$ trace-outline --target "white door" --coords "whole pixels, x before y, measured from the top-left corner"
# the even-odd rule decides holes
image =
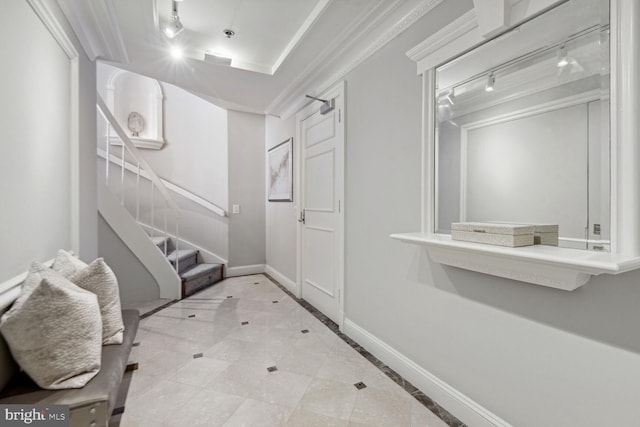
[[[301,171],[301,219],[300,238],[301,297],[342,327],[343,257],[343,211],[344,153],[344,129],[343,116],[344,95],[343,84],[338,89],[325,97],[335,99],[335,109],[325,114],[320,113],[320,102],[315,104],[300,123]]]

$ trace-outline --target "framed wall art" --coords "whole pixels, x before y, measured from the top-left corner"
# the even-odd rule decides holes
[[[268,164],[269,172],[268,195],[268,201],[279,202],[293,202],[293,138],[290,138],[268,150]]]

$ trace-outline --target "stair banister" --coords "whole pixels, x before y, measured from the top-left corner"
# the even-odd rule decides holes
[[[227,212],[223,209],[209,201],[161,177],[160,179],[169,191],[187,199],[216,215],[224,218],[228,217]],[[144,170],[140,169],[140,165],[135,162],[131,163],[125,160],[125,168],[135,175],[139,174],[140,179],[149,179]],[[98,149],[96,154],[103,159],[108,159],[112,164],[117,164],[121,161],[117,156],[109,156],[106,150]]]
[[[98,93],[97,98],[97,108],[110,126],[108,126],[108,137],[106,147],[106,182],[109,182],[110,144],[110,138],[111,128],[115,131],[122,143],[120,162],[121,172],[120,187],[121,193],[120,198],[120,202],[124,207],[125,177],[125,169],[127,169],[126,154],[125,148],[133,156],[136,162],[136,221],[139,222],[140,206],[140,181],[141,169],[145,171],[148,179],[151,181],[151,189],[150,193],[151,201],[151,237],[155,236],[155,193],[156,187],[161,194],[164,202],[164,238],[165,236],[164,253],[166,257],[167,253],[167,246],[166,239],[168,235],[168,228],[167,211],[169,207],[175,213],[176,229],[176,248],[179,249],[179,230],[178,225],[181,214],[180,210],[176,203],[170,195],[164,183],[157,175],[146,161],[140,154],[136,147],[122,128],[106,105],[102,98]],[[179,259],[177,256],[175,268],[177,273],[179,270]]]
[[[162,195],[167,201],[172,210],[174,210],[178,219],[180,215],[180,210],[161,180],[155,173],[147,162],[139,153],[139,151],[124,131],[108,108],[100,95],[97,95],[97,105],[99,110],[104,117],[110,124],[126,148],[136,159],[136,160],[148,174],[151,181],[158,189]]]

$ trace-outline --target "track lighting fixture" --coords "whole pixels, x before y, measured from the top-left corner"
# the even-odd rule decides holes
[[[166,24],[163,29],[164,34],[171,39],[175,37],[185,29],[179,18],[178,13],[178,9],[177,0],[172,0],[172,12],[171,16]]]
[[[487,82],[485,87],[485,91],[488,92],[492,92],[494,89],[495,81],[495,77],[493,72],[491,72],[488,77]]]

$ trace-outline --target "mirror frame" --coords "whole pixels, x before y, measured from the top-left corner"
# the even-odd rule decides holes
[[[585,284],[594,274],[616,274],[640,268],[640,119],[640,36],[640,2],[625,0],[610,0],[610,44],[611,83],[610,96],[611,131],[610,253],[604,253],[539,245],[519,248],[511,248],[456,241],[452,241],[450,236],[435,233],[436,162],[435,151],[435,68],[532,17],[549,10],[567,1],[544,0],[536,3],[537,9],[504,14],[493,13],[495,7],[509,7],[509,0],[495,2],[474,2],[477,9],[471,10],[409,51],[407,55],[417,63],[418,75],[422,75],[422,212],[421,231],[413,233],[394,234],[390,237],[409,243],[424,245],[433,261],[461,268],[560,289],[573,290]],[[485,16],[502,16],[487,22]]]

